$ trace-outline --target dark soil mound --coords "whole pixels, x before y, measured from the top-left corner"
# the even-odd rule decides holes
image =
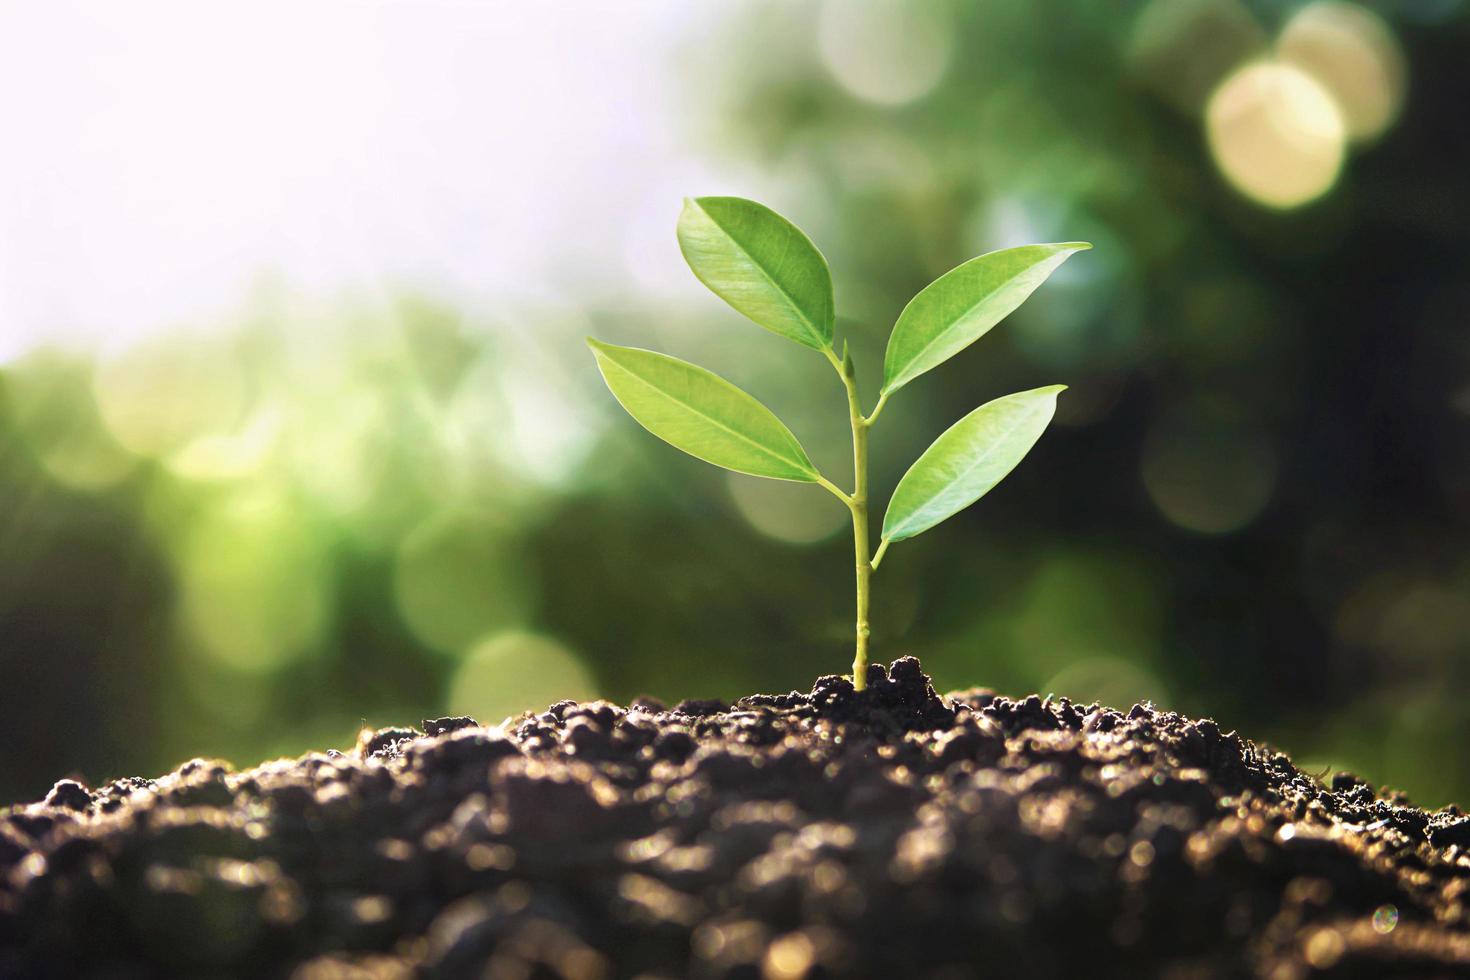
[[[827,676],[809,693],[663,706],[561,703],[504,731],[456,718],[365,734],[355,752],[314,754],[241,772],[199,759],[158,780],[123,779],[95,791],[64,781],[43,802],[0,812],[0,976],[429,976],[505,978],[808,977],[1124,976],[1305,978],[1470,976],[1470,820],[1453,808],[1432,815],[1341,774],[1326,788],[1282,756],[1204,722],[1138,705],[1127,713],[1034,697],[1016,701],[979,691],[939,698],[913,658],[872,670],[868,692]]]

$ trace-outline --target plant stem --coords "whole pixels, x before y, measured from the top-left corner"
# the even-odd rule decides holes
[[[854,487],[852,494],[845,498],[852,517],[854,535],[856,586],[856,638],[852,677],[854,688],[860,691],[865,688],[868,663],[870,581],[874,566],[870,556],[870,541],[868,525],[868,429],[872,421],[863,414],[850,356],[839,359],[829,350],[828,358],[838,372],[846,389],[853,437]]]
[[[850,505],[851,497],[843,490],[819,474],[817,480],[818,485],[822,486],[839,499],[845,506]]]
[[[873,569],[869,554],[870,545],[868,525],[867,476],[867,424],[856,413],[853,417],[855,488],[849,506],[852,514],[854,534],[856,575],[856,641],[853,665],[853,683],[855,689],[861,691],[865,688],[868,663],[870,581]]]
[[[889,395],[886,391],[881,393],[872,413],[866,417],[866,423],[870,426],[874,423],[885,406]]]

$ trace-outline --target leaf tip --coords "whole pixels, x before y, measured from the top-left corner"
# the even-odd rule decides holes
[[[703,211],[698,198],[690,196],[686,196],[682,199],[682,203],[677,224],[682,248],[684,235],[689,227],[689,222],[698,221]]]

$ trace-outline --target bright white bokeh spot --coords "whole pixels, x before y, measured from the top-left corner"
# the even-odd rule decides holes
[[[1276,44],[1281,59],[1308,72],[1329,91],[1340,109],[1350,137],[1357,142],[1369,141],[1380,135],[1396,118],[1402,106],[1406,85],[1406,69],[1403,54],[1395,37],[1381,17],[1360,5],[1334,0],[1320,0],[1303,8],[1288,22]]]
[[[1261,204],[1280,209],[1294,208],[1321,197],[1335,185],[1345,157],[1347,131],[1338,105],[1320,82],[1298,67],[1260,60],[1243,67],[1227,78],[1213,94],[1206,109],[1206,127],[1210,147],[1218,168],[1238,191]]]
[[[203,481],[220,481],[240,479],[258,473],[270,460],[280,430],[280,415],[271,411],[260,411],[233,432],[207,434],[191,441],[165,459],[166,466],[173,472],[188,479]]]
[[[446,707],[450,714],[471,716],[489,725],[528,710],[540,710],[561,700],[589,701],[598,697],[598,688],[590,673],[577,656],[564,645],[546,636],[518,631],[491,636],[475,644],[466,654],[452,681]]]
[[[678,55],[692,25],[724,17],[728,3],[692,5],[675,0],[628,0],[604,16],[570,0],[526,4],[145,0],[118,3],[51,0],[0,5],[0,133],[0,364],[44,342],[86,347],[129,343],[174,322],[196,331],[218,327],[261,274],[275,272],[294,287],[316,295],[355,285],[388,290],[413,285],[463,307],[490,308],[503,295],[558,296],[599,272],[610,289],[627,279],[606,256],[618,249],[624,225],[657,190],[694,183],[695,163],[677,125]]]
[[[911,102],[930,92],[940,81],[953,55],[954,36],[939,6],[902,0],[828,0],[822,5],[818,27],[818,48],[823,63],[842,86],[860,99],[881,105],[894,106]]]
[[[558,345],[579,353],[586,350],[581,339],[595,330],[585,316],[543,308],[502,320],[497,326],[504,338],[473,361],[458,384],[439,423],[454,471],[454,487],[463,491],[493,480],[499,484],[498,498],[521,488],[512,484],[557,488],[573,480],[608,420],[602,405],[589,406],[576,371],[585,366],[580,359],[570,365],[565,353],[553,353],[540,346],[551,336],[559,337]]]
[[[501,379],[503,395],[509,411],[503,421],[503,458],[510,467],[547,487],[567,484],[590,450],[601,425],[588,420],[589,413],[570,387],[531,369],[507,372]]]

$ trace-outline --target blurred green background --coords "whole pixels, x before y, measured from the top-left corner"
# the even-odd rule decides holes
[[[37,797],[58,777],[154,774],[198,754],[243,763],[351,742],[357,729],[464,711],[489,721],[565,697],[721,697],[805,687],[849,664],[852,590],[847,512],[820,489],[729,475],[669,450],[626,419],[600,384],[582,336],[663,349],[729,376],[778,411],[837,483],[850,482],[844,399],[828,364],[746,323],[696,284],[679,258],[672,230],[682,194],[731,193],[760,198],[804,226],[827,255],[870,404],[888,329],[909,295],[970,255],[1026,241],[1095,242],[993,334],[895,399],[874,435],[874,480],[880,499],[932,437],[978,403],[1019,388],[1067,382],[1057,424],[1023,465],[977,508],[892,551],[874,582],[875,655],[917,654],[942,688],[981,685],[1209,714],[1314,766],[1347,766],[1431,804],[1470,802],[1470,283],[1470,114],[1466,114],[1470,21],[1460,0],[1295,3],[831,0],[825,3],[546,5],[528,13],[475,4],[182,5],[34,5],[0,13],[0,121],[16,148],[0,169],[0,801]]]

